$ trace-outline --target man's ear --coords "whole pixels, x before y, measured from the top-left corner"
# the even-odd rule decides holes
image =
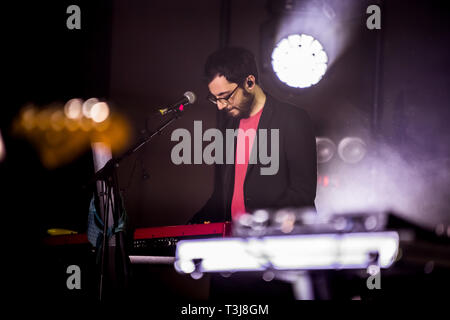
[[[250,89],[254,87],[255,81],[255,77],[253,75],[249,75],[247,78],[247,82],[246,82],[248,89]]]

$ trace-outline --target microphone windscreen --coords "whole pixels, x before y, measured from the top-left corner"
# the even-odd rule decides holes
[[[192,92],[190,91],[188,91],[184,93],[184,95],[188,100],[190,104],[193,104],[196,100],[196,95]]]

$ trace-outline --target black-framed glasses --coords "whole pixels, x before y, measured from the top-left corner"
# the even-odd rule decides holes
[[[228,95],[222,98],[216,98],[214,95],[210,94],[207,96],[207,100],[214,104],[218,104],[219,102],[224,105],[226,106],[230,104],[230,103],[228,100],[232,97],[235,92],[239,87],[239,85],[237,85],[237,87]]]

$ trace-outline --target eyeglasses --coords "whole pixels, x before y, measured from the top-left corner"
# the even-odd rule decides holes
[[[219,102],[222,104],[226,106],[230,104],[230,103],[228,100],[232,97],[234,93],[239,87],[239,85],[237,85],[237,87],[228,95],[222,98],[216,98],[214,95],[210,94],[207,96],[207,100],[214,104],[218,104]]]

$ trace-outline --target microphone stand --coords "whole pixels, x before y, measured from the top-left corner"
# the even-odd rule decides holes
[[[182,115],[182,111],[177,108],[173,110],[173,116],[162,124],[153,132],[145,136],[137,143],[122,155],[118,157],[110,159],[104,166],[104,167],[95,173],[94,177],[90,180],[89,184],[94,183],[98,181],[102,182],[102,187],[99,193],[105,200],[102,204],[104,225],[103,226],[103,235],[101,253],[99,292],[99,300],[103,300],[104,296],[106,268],[106,261],[107,247],[109,247],[109,239],[107,242],[108,234],[109,216],[110,210],[112,213],[112,234],[113,234],[124,208],[119,190],[119,185],[117,171],[121,161],[133,154],[141,148],[153,138],[164,130],[168,126]],[[123,267],[123,278],[120,279],[125,288],[128,284],[128,270],[129,259],[124,246],[125,241],[123,231],[119,230],[115,235],[116,247],[120,249],[119,253],[122,257]],[[111,263],[116,263],[118,259],[113,259]]]

